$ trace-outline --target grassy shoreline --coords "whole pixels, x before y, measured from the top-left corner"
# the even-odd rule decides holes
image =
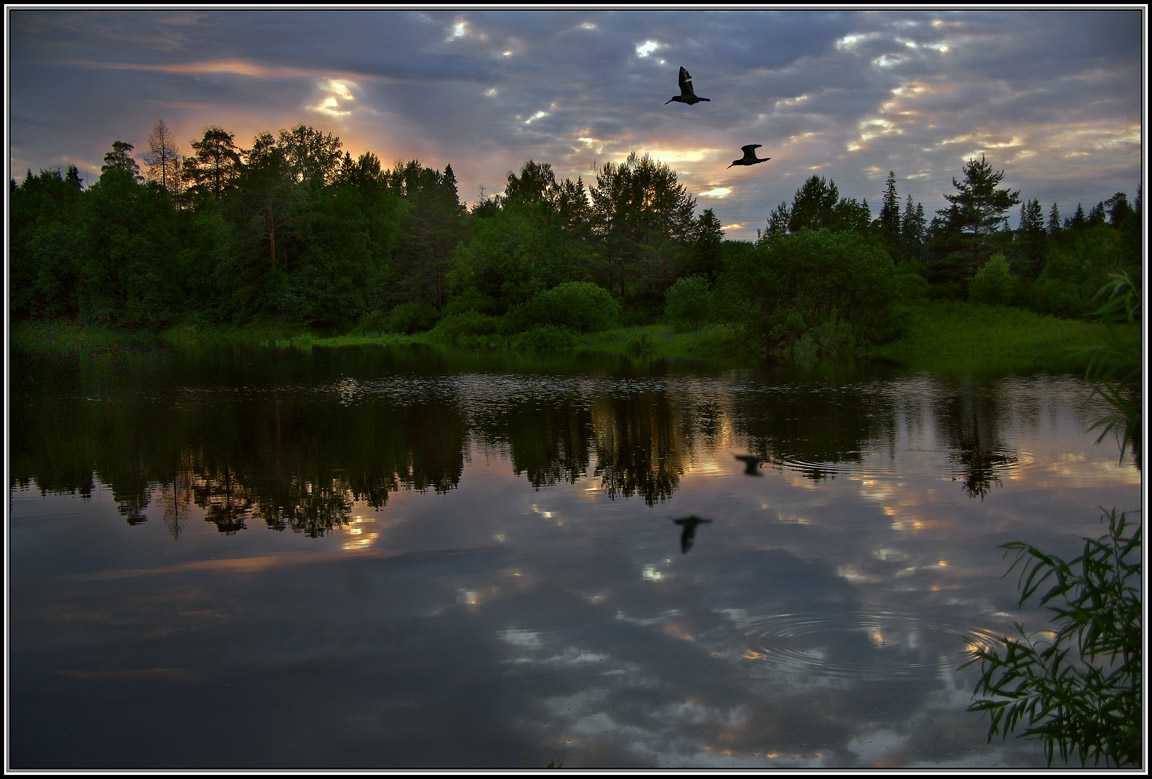
[[[1084,372],[1091,356],[1083,352],[1098,343],[1105,326],[1101,323],[1062,319],[1008,307],[945,301],[923,301],[905,308],[903,314],[906,318],[902,336],[891,342],[870,347],[867,351],[869,357],[894,361],[910,369],[943,372],[976,373],[1005,370],[1056,370],[1064,372]],[[1141,340],[1140,325],[1127,325],[1119,328],[1124,337]]]
[[[906,320],[901,338],[861,350],[859,357],[896,363],[908,369],[952,373],[980,373],[992,371],[1047,370],[1076,373],[1084,371],[1090,358],[1082,352],[1097,342],[1104,325],[1040,315],[1017,309],[959,302],[923,301],[906,306],[900,314]],[[152,341],[171,346],[234,344],[287,348],[422,344],[446,346],[430,333],[347,335],[324,337],[287,325],[266,324],[235,328],[184,324],[153,333],[63,322],[13,322],[10,332],[10,347],[29,351],[112,350]],[[576,336],[567,352],[627,355],[634,358],[746,363],[738,354],[735,329],[729,325],[710,325],[691,332],[677,332],[667,323],[615,328]],[[1119,329],[1125,338],[1141,339],[1140,325],[1125,325]]]

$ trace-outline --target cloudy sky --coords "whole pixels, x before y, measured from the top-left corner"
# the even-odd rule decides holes
[[[966,161],[984,154],[1007,186],[1068,217],[1081,202],[1086,209],[1120,191],[1133,199],[1141,182],[1144,16],[1139,5],[1111,10],[755,10],[511,10],[457,9],[237,10],[191,6],[120,10],[8,7],[9,174],[77,165],[87,183],[96,181],[103,156],[117,139],[133,143],[139,159],[156,120],[163,119],[187,153],[208,126],[223,126],[245,148],[257,134],[303,123],[338,136],[353,157],[370,150],[388,167],[413,158],[438,170],[451,163],[464,201],[501,193],[509,174],[530,159],[551,164],[557,175],[595,185],[595,170],[636,150],[671,166],[702,209],[712,208],[732,239],[753,239],[773,209],[815,174],[834,181],[843,196],[866,199],[876,216],[889,170],[896,174],[898,196],[922,203],[929,218],[944,205]],[[672,102],[680,65],[690,70],[697,94],[710,100],[693,106]],[[751,142],[772,160],[760,166],[727,168]]]

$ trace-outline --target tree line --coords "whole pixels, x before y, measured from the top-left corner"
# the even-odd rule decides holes
[[[1085,316],[1110,270],[1125,269],[1140,279],[1140,196],[1132,206],[1123,193],[1062,221],[1054,204],[1045,221],[1041,205],[999,185],[1003,176],[983,159],[967,163],[946,208],[929,221],[909,194],[902,207],[891,171],[877,218],[866,202],[841,196],[834,182],[814,175],[772,212],[755,242],[727,241],[712,209],[696,214],[696,202],[666,164],[638,154],[598,168],[594,183],[558,179],[548,163],[531,160],[509,175],[502,194],[464,207],[450,163],[440,171],[410,160],[386,169],[371,151],[353,159],[338,137],[305,125],[259,135],[244,149],[221,127],[208,127],[184,155],[162,120],[152,129],[141,168],[128,142],[114,141],[96,182],[85,187],[75,166],[10,182],[10,309],[13,318],[66,318],[111,325],[160,328],[181,323],[242,326],[269,321],[301,325],[324,333],[445,330],[512,334],[546,326],[559,331],[678,318],[683,323],[729,320],[755,350],[795,358],[797,349],[827,354],[860,342],[892,336],[884,324],[887,307],[909,295],[979,299],[1070,317]],[[1009,211],[1021,205],[1018,228],[1008,227]]]

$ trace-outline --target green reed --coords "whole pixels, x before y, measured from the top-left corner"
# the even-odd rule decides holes
[[[974,694],[985,696],[970,704],[969,710],[990,714],[989,742],[997,733],[1003,737],[1022,728],[1020,737],[1042,740],[1049,767],[1057,754],[1065,764],[1075,755],[1083,765],[1140,766],[1142,734],[1141,524],[1128,522],[1125,512],[1105,511],[1108,533],[1096,539],[1086,539],[1082,555],[1068,562],[1019,541],[1005,544],[1006,553],[1015,552],[1016,558],[1008,572],[1020,568],[1021,606],[1048,584],[1038,603],[1053,612],[1052,629],[1030,635],[1016,622],[1017,637],[1004,636],[999,647],[973,647],[975,657],[963,667],[979,662],[983,672]]]

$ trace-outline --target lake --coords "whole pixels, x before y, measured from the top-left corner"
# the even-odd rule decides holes
[[[1090,425],[1107,410],[1080,378],[1062,375],[947,377],[876,365],[811,372],[632,362],[622,357],[546,359],[401,348],[171,350],[139,344],[80,353],[12,354],[10,367],[9,724],[11,768],[540,768],[561,762],[565,768],[997,768],[1045,766],[1038,742],[987,739],[988,721],[966,710],[980,670],[959,666],[1019,620],[1033,632],[1047,627],[1047,612],[1017,605],[1017,582],[999,545],[1019,539],[1068,558],[1080,553],[1080,537],[1104,534],[1099,507],[1139,510],[1142,475],[1111,437],[1098,444]]]

